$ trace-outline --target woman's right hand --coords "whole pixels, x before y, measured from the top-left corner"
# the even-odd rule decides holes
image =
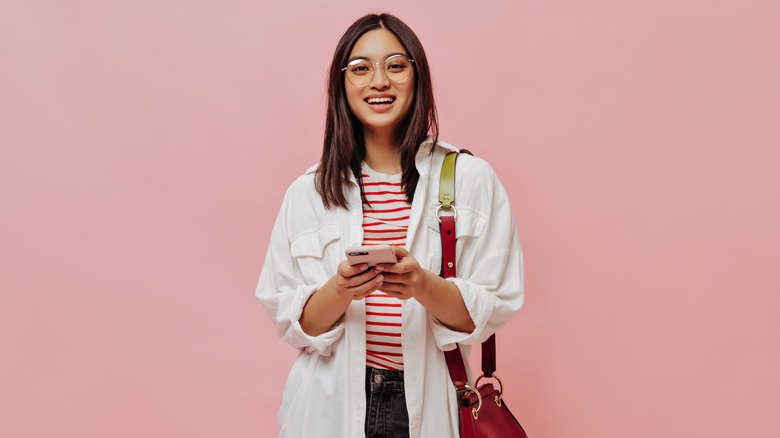
[[[369,268],[367,264],[353,266],[345,261],[338,265],[336,274],[327,281],[323,287],[310,296],[304,307],[299,321],[304,332],[311,336],[317,336],[326,332],[332,328],[342,316],[352,301],[361,299],[382,286],[384,277],[376,268]]]
[[[323,288],[329,288],[339,296],[346,300],[359,300],[378,289],[383,283],[384,277],[374,268],[369,269],[368,264],[351,265],[346,261],[342,261],[337,268],[337,272],[326,284]]]

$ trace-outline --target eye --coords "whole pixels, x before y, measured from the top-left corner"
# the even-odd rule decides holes
[[[348,70],[351,74],[359,76],[366,75],[370,73],[371,67],[368,63],[364,62],[360,62],[350,65]]]
[[[387,66],[387,69],[392,72],[400,72],[407,68],[407,65],[404,64],[399,62],[393,62],[393,63]]]
[[[405,56],[395,55],[388,58],[385,62],[385,68],[386,72],[396,74],[401,74],[405,72],[410,66],[410,62]]]

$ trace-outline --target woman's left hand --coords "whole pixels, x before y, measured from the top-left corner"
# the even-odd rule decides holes
[[[376,278],[383,281],[379,290],[403,300],[414,298],[432,314],[438,320],[452,329],[467,333],[475,331],[475,325],[465,305],[459,290],[456,285],[421,267],[414,257],[403,247],[392,247],[399,262],[392,264],[380,264],[374,269],[378,274]]]
[[[398,261],[393,264],[378,264],[375,269],[383,278],[383,283],[380,289],[388,294],[403,300],[421,296],[428,292],[431,286],[430,275],[434,275],[429,271],[421,267],[417,261],[405,248],[394,246],[393,250]]]

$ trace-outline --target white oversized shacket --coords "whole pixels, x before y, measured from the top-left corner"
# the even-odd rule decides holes
[[[256,293],[282,339],[301,351],[288,376],[278,418],[279,437],[364,437],[366,337],[364,300],[353,301],[343,316],[330,331],[318,336],[309,336],[300,328],[299,319],[307,299],[335,274],[337,265],[345,259],[344,249],[362,243],[362,211],[359,190],[355,182],[346,192],[349,208],[325,208],[314,186],[316,164],[289,186],[274,226]],[[403,352],[405,393],[410,425],[410,438],[458,437],[457,399],[442,351],[452,349],[458,342],[467,358],[471,345],[481,343],[506,323],[523,304],[523,261],[517,231],[506,192],[494,172],[484,160],[461,153],[457,161],[455,203],[458,213],[456,225],[457,245],[457,278],[449,278],[458,288],[476,328],[471,334],[451,330],[438,321],[414,299],[403,300]],[[446,153],[457,149],[441,141],[433,148],[430,138],[420,148],[416,162],[420,176],[412,205],[406,247],[422,267],[436,273],[441,271],[441,245],[438,223],[434,214],[437,207],[441,164]]]

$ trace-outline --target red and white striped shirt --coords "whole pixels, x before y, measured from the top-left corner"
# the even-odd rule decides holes
[[[384,244],[396,246],[405,246],[411,205],[407,203],[406,197],[401,185],[401,174],[387,175],[373,171],[364,163],[362,167],[362,175],[364,190],[369,204],[363,204],[363,245]],[[402,323],[402,301],[381,291],[376,291],[365,298],[366,310],[366,364],[371,367],[396,370],[403,370],[403,359],[401,339]]]

